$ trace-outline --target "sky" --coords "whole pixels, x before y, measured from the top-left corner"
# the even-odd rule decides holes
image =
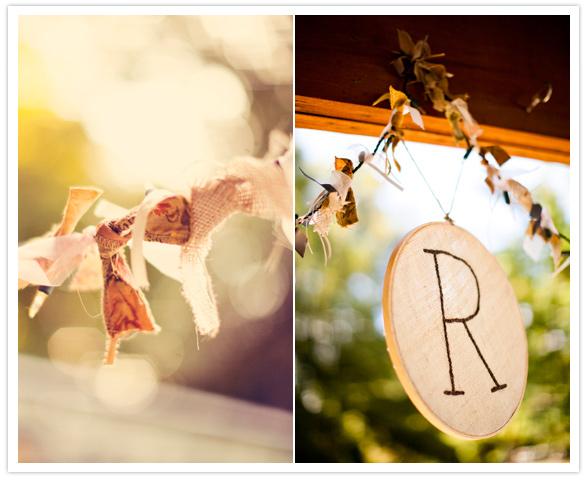
[[[364,176],[378,176],[365,171],[359,171],[354,180],[353,189],[360,205],[361,188],[376,187],[376,204],[381,211],[389,214],[397,224],[407,232],[426,222],[443,220],[444,214],[442,210],[449,211],[454,196],[454,204],[450,216],[458,225],[472,233],[493,253],[498,253],[517,241],[521,244],[528,220],[524,211],[518,206],[507,206],[504,201],[490,195],[489,189],[485,183],[485,169],[480,163],[479,156],[473,154],[463,163],[464,149],[417,143],[406,143],[407,149],[400,143],[395,150],[395,156],[403,169],[395,175],[405,190],[400,191],[390,184],[380,179],[376,182]],[[362,145],[372,152],[378,138],[304,129],[295,129],[296,149],[308,166],[307,173],[321,182],[328,182],[334,156],[353,159],[356,165],[357,155],[349,146]],[[568,220],[570,216],[570,167],[562,164],[550,163],[525,158],[513,157],[503,166],[502,171],[528,188],[534,197],[539,197],[543,189],[554,193],[559,206]],[[432,193],[411,158],[410,154],[432,189]],[[462,173],[456,188],[462,162]],[[547,246],[541,254],[549,254]],[[434,195],[439,199],[442,209],[438,205]],[[296,170],[296,178],[301,176]]]

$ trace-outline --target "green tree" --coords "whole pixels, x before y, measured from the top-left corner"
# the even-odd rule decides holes
[[[296,383],[295,396],[296,418],[296,462],[474,462],[563,461],[569,458],[569,374],[570,290],[568,269],[551,279],[552,261],[546,257],[538,263],[532,262],[522,250],[523,236],[497,257],[513,285],[526,323],[529,348],[529,366],[528,383],[522,405],[509,426],[495,437],[478,441],[467,441],[454,438],[439,431],[424,419],[406,395],[392,367],[382,330],[381,290],[386,267],[393,248],[405,233],[375,207],[375,190],[365,188],[360,191],[359,223],[351,229],[331,228],[329,237],[334,253],[324,268],[321,246],[316,234],[310,233],[310,243],[315,253],[302,258],[296,255]],[[315,197],[317,186],[304,178],[296,177],[296,212],[304,211]],[[550,211],[561,232],[567,236],[568,226],[552,195],[545,193],[538,199]],[[298,153],[296,163],[306,170],[309,166]]]

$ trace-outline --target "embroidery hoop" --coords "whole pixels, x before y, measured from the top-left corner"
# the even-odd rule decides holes
[[[472,235],[459,227],[445,222],[435,222],[422,225],[408,233],[393,250],[384,279],[383,310],[388,351],[401,384],[413,403],[425,418],[437,428],[454,437],[471,440],[488,438],[503,430],[517,412],[524,394],[528,369],[528,357],[526,335],[518,303],[510,283],[494,256]]]

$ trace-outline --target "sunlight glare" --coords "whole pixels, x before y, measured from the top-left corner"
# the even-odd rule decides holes
[[[211,64],[200,69],[192,76],[190,93],[196,105],[195,111],[206,120],[223,121],[237,119],[247,113],[249,106],[249,100],[242,82],[234,73],[224,66]]]
[[[97,398],[109,407],[122,411],[136,413],[148,406],[155,397],[158,387],[157,375],[151,365],[145,359],[118,356],[115,366],[103,366],[99,368],[94,380],[94,390]]]
[[[256,275],[246,282],[230,290],[230,298],[234,307],[241,316],[248,319],[256,319],[270,316],[276,312],[282,304],[287,296],[288,287],[290,283],[287,277],[287,273],[283,269],[279,268],[271,273],[266,272],[262,268],[258,270]]]
[[[91,139],[110,150],[118,160],[111,160],[107,164],[117,182],[121,184],[140,184],[151,181],[160,186],[172,188],[176,182],[182,178],[185,169],[198,159],[209,157],[212,147],[206,140],[204,127],[198,112],[198,104],[191,92],[180,84],[167,80],[154,80],[131,86],[116,82],[96,97],[87,111],[85,124]]]

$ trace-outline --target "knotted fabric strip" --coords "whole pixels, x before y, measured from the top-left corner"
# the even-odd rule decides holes
[[[145,296],[136,285],[123,253],[123,248],[129,241],[132,235],[132,230],[139,206],[129,212],[126,216],[117,221],[106,221],[98,224],[95,237],[102,263],[103,285],[103,315],[109,340],[105,364],[113,364],[119,338],[125,339],[135,331],[156,332],[160,329],[155,323]],[[186,242],[189,235],[189,203],[185,197],[174,195],[166,198],[157,203],[147,216],[143,240],[180,245]]]

